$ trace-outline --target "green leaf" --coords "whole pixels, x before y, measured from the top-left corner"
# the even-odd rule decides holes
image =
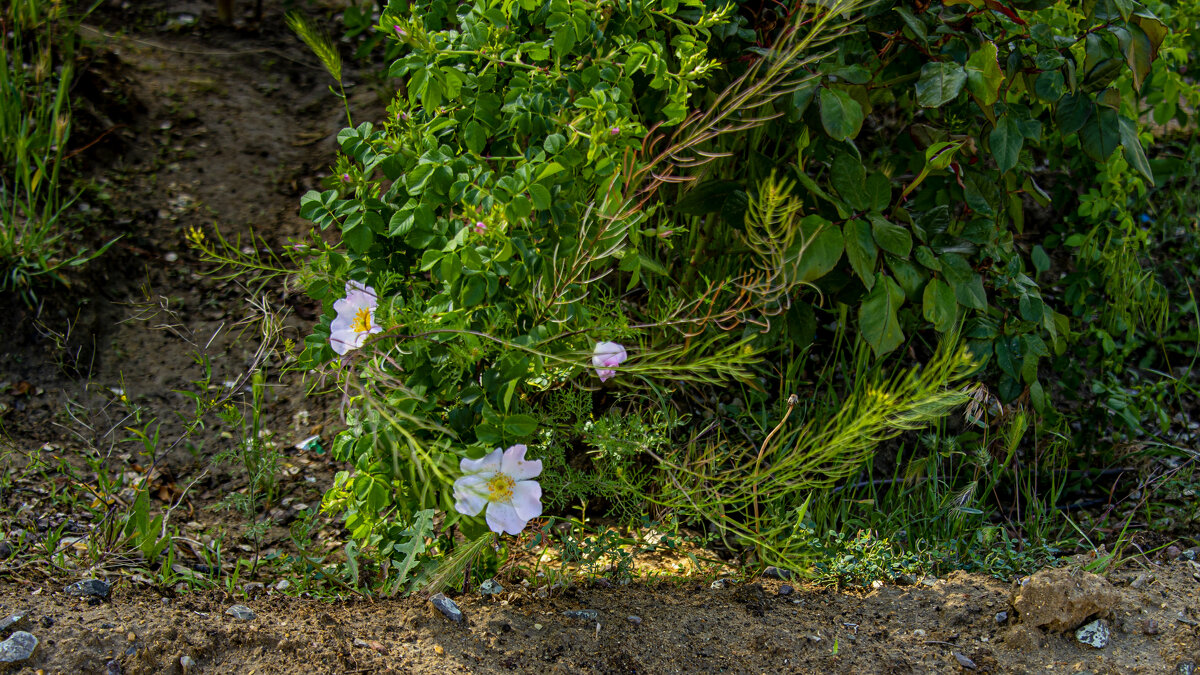
[[[877,212],[881,212],[887,209],[891,202],[891,183],[887,176],[880,172],[874,172],[867,176],[865,187],[869,203],[868,208],[873,211]]]
[[[961,91],[967,80],[967,74],[961,66],[953,62],[931,62],[922,67],[920,78],[915,85],[917,102],[922,106],[935,108],[955,99]]]
[[[1119,40],[1121,48],[1125,55],[1126,62],[1132,74],[1134,87],[1139,92],[1146,78],[1149,74],[1156,49],[1151,43],[1150,38],[1144,30],[1136,24],[1132,23],[1126,25],[1126,31],[1118,35],[1125,38]]]
[[[805,216],[801,222],[799,239],[788,252],[790,258],[795,257],[795,277],[804,282],[811,282],[824,276],[836,265],[842,254],[844,240],[840,229],[831,226],[828,220],[816,215]]]
[[[875,283],[875,267],[878,256],[878,251],[869,225],[861,219],[854,219],[846,222],[843,227],[844,243],[846,255],[853,269],[869,291]]]
[[[478,121],[470,120],[463,129],[462,137],[469,151],[474,154],[478,154],[482,153],[486,145],[487,139],[487,134],[485,128]]]
[[[1051,261],[1047,253],[1041,245],[1035,245],[1031,252],[1031,260],[1037,274],[1041,274],[1049,269],[1051,265]]]
[[[957,316],[957,303],[954,291],[950,286],[940,279],[934,278],[926,285],[923,295],[923,312],[924,318],[934,325],[935,329],[941,333],[947,333],[954,327]]]
[[[905,228],[895,224],[880,216],[872,214],[870,218],[874,239],[880,248],[901,258],[907,258],[911,252],[913,243],[911,233]]]
[[[1087,155],[1097,162],[1105,162],[1120,144],[1121,140],[1119,117],[1116,111],[1106,106],[1095,106],[1095,114],[1090,116],[1079,131],[1079,136],[1081,147]]]
[[[903,343],[904,337],[897,313],[904,299],[903,291],[892,278],[880,272],[876,277],[873,290],[867,296],[859,308],[858,315],[860,332],[878,358],[893,351]]]
[[[1061,71],[1057,70],[1041,72],[1035,80],[1034,87],[1035,94],[1042,100],[1049,103],[1054,103],[1060,100],[1063,96],[1065,92],[1065,86],[1064,77]]]
[[[1094,115],[1095,105],[1088,96],[1081,93],[1070,93],[1062,97],[1058,104],[1055,117],[1060,130],[1063,135],[1078,132],[1090,117]]]
[[[861,105],[843,90],[825,87],[820,90],[819,97],[820,118],[826,133],[835,140],[843,141],[856,137],[861,129],[865,117]]]
[[[543,148],[550,154],[558,154],[566,144],[566,139],[564,135],[559,133],[552,133],[546,137],[543,143]]]
[[[870,199],[866,191],[866,171],[861,161],[848,154],[838,154],[834,160],[831,168],[830,179],[833,186],[844,200],[856,211],[862,211],[868,208]]]
[[[904,259],[888,255],[884,257],[892,275],[904,292],[909,301],[915,302],[921,299],[921,294],[928,279],[928,274],[914,264]]]
[[[1155,179],[1150,165],[1138,136],[1137,124],[1132,120],[1120,115],[1119,120],[1119,132],[1124,156],[1127,162],[1145,176],[1151,185],[1155,185]]]
[[[531,416],[522,414],[505,416],[503,423],[503,428],[506,434],[518,438],[527,437],[535,432],[538,426],[536,419]]]
[[[552,201],[551,194],[547,188],[539,184],[534,184],[529,187],[529,192],[532,198],[534,207],[538,210],[545,210],[550,208]]]
[[[1024,137],[1014,116],[1009,113],[998,119],[995,128],[989,133],[989,146],[1001,172],[1006,173],[1014,168],[1017,164],[1024,141]]]
[[[466,278],[463,284],[461,296],[461,302],[464,307],[471,307],[480,303],[485,298],[487,287],[487,283],[482,275],[473,275]]]
[[[967,75],[967,85],[972,94],[977,98],[982,105],[991,106],[998,100],[998,91],[1004,79],[1004,75],[999,66],[997,58],[997,46],[991,42],[984,42],[980,48],[971,54],[965,66]]]
[[[1022,319],[1030,322],[1039,323],[1043,320],[1044,304],[1040,297],[1027,293],[1020,296],[1018,305],[1019,313]]]

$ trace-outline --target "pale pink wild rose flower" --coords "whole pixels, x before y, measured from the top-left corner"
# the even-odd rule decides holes
[[[330,345],[340,356],[360,347],[369,335],[383,331],[382,327],[374,322],[374,313],[378,303],[374,289],[357,281],[348,281],[346,285],[346,297],[335,301],[333,308],[337,314],[331,324]]]
[[[614,342],[598,342],[595,347],[592,362],[597,375],[603,383],[617,374],[614,369],[627,359],[627,353],[623,346]]]
[[[474,229],[477,234],[483,234],[486,232],[487,226],[483,221],[477,221],[474,226]]]
[[[460,468],[465,475],[454,482],[455,509],[464,515],[475,516],[486,508],[485,520],[491,531],[515,535],[521,532],[529,521],[542,513],[540,484],[534,480],[542,471],[542,461],[525,459],[527,448],[524,444],[516,444],[503,451],[499,448],[477,460],[462,458]]]

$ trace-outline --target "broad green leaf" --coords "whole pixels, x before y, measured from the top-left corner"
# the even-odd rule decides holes
[[[1145,31],[1136,24],[1130,23],[1119,36],[1120,47],[1125,56],[1125,61],[1132,74],[1134,88],[1140,91],[1142,85],[1150,71],[1155,49]]]
[[[470,120],[463,129],[462,137],[469,151],[474,154],[478,154],[482,153],[486,145],[487,139],[486,131],[480,123],[474,120]]]
[[[880,248],[901,258],[907,258],[911,251],[913,243],[911,233],[905,228],[895,224],[880,216],[872,214],[870,218],[874,239]]]
[[[887,275],[879,273],[876,278],[873,290],[868,294],[859,308],[858,315],[860,332],[878,357],[882,356],[893,351],[903,343],[904,337],[897,313],[904,299],[903,290]]]
[[[961,91],[967,80],[967,73],[959,64],[952,62],[931,62],[922,67],[920,78],[915,85],[917,102],[922,106],[935,108],[955,99]]]
[[[789,258],[793,259],[795,278],[801,281],[810,282],[823,277],[836,265],[843,252],[843,238],[841,230],[830,225],[829,221],[817,215],[811,215],[804,218],[801,222],[799,239],[788,252]]]
[[[934,325],[935,329],[941,333],[946,333],[954,327],[957,316],[957,303],[954,291],[950,286],[940,279],[934,278],[926,285],[923,295],[923,312],[924,318]]]
[[[537,428],[537,423],[536,419],[529,415],[521,414],[509,415],[504,418],[503,425],[503,429],[507,435],[519,438],[525,437],[531,435]]]
[[[1137,123],[1121,115],[1119,121],[1119,130],[1124,156],[1127,162],[1145,176],[1151,185],[1155,184],[1154,175],[1137,133]]]
[[[1044,307],[1043,301],[1035,295],[1026,293],[1022,295],[1019,300],[1018,307],[1020,316],[1024,320],[1036,323],[1040,323],[1043,317]]]
[[[1017,164],[1024,141],[1024,137],[1014,116],[1010,114],[1006,114],[997,120],[996,127],[989,133],[989,146],[1001,172],[1006,173],[1014,168]]]
[[[1090,116],[1079,131],[1079,139],[1082,148],[1087,155],[1097,162],[1105,162],[1121,142],[1119,118],[1116,111],[1106,106],[1096,106],[1095,114]]]
[[[861,161],[848,154],[838,154],[834,160],[831,168],[830,179],[833,186],[844,200],[856,211],[862,211],[868,209],[870,200],[866,190],[866,173]]]
[[[481,274],[467,277],[464,281],[460,298],[463,307],[471,307],[480,303],[485,298],[487,287],[487,283]]]
[[[1051,261],[1047,253],[1041,245],[1035,245],[1031,252],[1031,260],[1037,274],[1041,274],[1049,269],[1051,265]]]
[[[867,176],[865,187],[869,203],[868,208],[873,211],[880,212],[886,210],[891,203],[891,183],[887,176],[881,172],[874,172]]]
[[[886,255],[885,260],[892,275],[904,292],[909,301],[916,302],[920,300],[923,289],[929,277],[922,269],[907,260],[890,255]]]
[[[971,54],[965,66],[967,75],[967,85],[971,92],[979,101],[982,105],[991,106],[998,100],[998,91],[1003,81],[1004,77],[997,60],[997,48],[993,42],[985,42],[980,48]]]
[[[529,187],[529,192],[533,202],[534,208],[541,210],[549,209],[552,202],[551,194],[547,188],[539,184],[534,184]]]
[[[856,137],[861,129],[865,117],[861,105],[844,90],[826,87],[821,89],[819,96],[820,119],[826,132],[833,140],[844,141]]]
[[[1081,93],[1069,93],[1062,97],[1058,104],[1055,117],[1060,131],[1064,134],[1070,134],[1079,131],[1084,125],[1095,113],[1095,105],[1088,96]]]
[[[1060,100],[1063,96],[1065,92],[1064,76],[1060,70],[1052,70],[1040,73],[1034,83],[1034,90],[1036,95],[1042,100],[1049,103],[1054,103]]]
[[[875,283],[875,269],[878,253],[870,227],[867,223],[860,219],[854,219],[846,222],[843,228],[845,251],[851,266],[869,291]]]
[[[1019,352],[1019,348],[1015,339],[1001,336],[994,343],[994,348],[996,356],[996,363],[1000,369],[1011,377],[1015,379],[1019,378],[1021,356]]]

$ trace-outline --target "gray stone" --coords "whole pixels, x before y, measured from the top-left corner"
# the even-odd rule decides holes
[[[504,590],[503,586],[493,579],[487,579],[480,585],[479,590],[480,594],[485,595],[496,595],[502,593]]]
[[[16,631],[6,640],[0,643],[0,663],[14,663],[26,660],[33,654],[38,645],[38,639],[33,635],[24,631]]]
[[[1158,622],[1151,618],[1147,618],[1143,624],[1143,633],[1149,636],[1158,635],[1160,632],[1160,628]]]
[[[463,622],[464,617],[462,612],[453,600],[449,599],[443,593],[437,593],[430,598],[430,602],[445,616],[452,621],[459,623]]]
[[[777,593],[781,596],[786,596],[790,595],[794,593],[794,589],[790,584],[782,584]]]
[[[579,610],[568,610],[563,612],[563,615],[568,618],[578,619],[582,619],[590,621],[594,621],[598,619],[598,611],[593,609],[583,609]]]
[[[94,579],[89,579],[70,584],[63,589],[67,594],[75,596],[91,596],[106,599],[109,597],[111,588],[109,584],[103,581]]]
[[[288,589],[291,585],[290,581],[286,579],[283,579],[275,584],[274,588],[278,591],[284,591]]]
[[[180,656],[179,664],[184,673],[187,673],[196,667],[196,663],[194,659],[188,655]]]
[[[1106,622],[1102,620],[1095,620],[1084,625],[1075,631],[1075,635],[1077,640],[1082,643],[1098,649],[1102,649],[1107,646],[1110,638],[1110,630]]]
[[[1005,623],[1009,617],[1009,613],[1006,611],[1002,611],[995,614],[995,619],[996,623],[1001,624]]]
[[[244,585],[242,591],[248,598],[259,594],[265,591],[265,584],[261,582],[249,582]]]
[[[28,614],[27,612],[18,612],[0,619],[0,634],[5,634],[13,630],[22,626],[26,621]]]
[[[732,580],[723,578],[714,581],[710,584],[710,588],[714,590],[719,590],[727,588],[733,584]]]
[[[1119,594],[1106,579],[1090,572],[1060,568],[1040,570],[1015,589],[1010,601],[1021,623],[1053,631],[1067,631],[1076,629],[1091,617],[1105,614],[1118,602]]]
[[[791,578],[793,574],[791,570],[783,569],[773,566],[769,566],[764,569],[762,576],[764,577],[782,580],[786,580]]]
[[[970,670],[975,670],[977,666],[973,660],[966,656],[956,651],[955,650],[952,654],[958,663],[964,668]]]
[[[255,613],[247,606],[240,604],[236,604],[229,607],[224,614],[232,616],[239,620],[248,621],[255,619],[256,617]]]
[[[627,616],[627,621],[635,625],[641,625],[643,621],[641,617],[634,615]]]
[[[123,673],[119,662],[114,659],[107,662],[104,673],[106,675],[120,675]]]

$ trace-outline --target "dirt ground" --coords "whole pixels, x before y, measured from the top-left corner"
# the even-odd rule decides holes
[[[716,589],[695,580],[611,588],[573,586],[548,599],[536,599],[525,588],[491,597],[470,594],[456,598],[465,618],[459,624],[448,619],[423,598],[334,602],[266,594],[239,601],[256,615],[247,621],[225,613],[236,601],[216,593],[176,595],[126,582],[116,584],[109,602],[72,597],[53,584],[9,584],[0,591],[0,605],[6,613],[25,612],[24,625],[42,641],[25,667],[49,672],[122,673],[184,672],[183,658],[191,659],[185,672],[290,673],[370,673],[537,672],[562,673],[951,673],[1193,673],[1200,656],[1200,588],[1195,565],[1182,559],[1166,565],[1133,566],[1112,576],[1119,595],[1109,619],[1112,640],[1102,650],[1079,643],[1070,632],[1046,631],[1012,618],[1011,585],[963,572],[909,587],[889,585],[861,594],[801,587],[789,592],[780,580],[763,580]],[[571,618],[564,611],[595,609],[595,618]],[[1011,617],[998,623],[1001,611]]]
[[[287,547],[287,524],[304,505],[315,506],[338,468],[325,454],[291,446],[314,435],[327,445],[339,422],[338,399],[273,356],[260,364],[257,337],[241,330],[257,312],[249,298],[287,312],[285,336],[300,342],[320,310],[301,295],[273,285],[257,297],[238,283],[209,275],[184,242],[191,227],[235,237],[254,231],[276,248],[308,230],[297,214],[299,197],[328,173],[345,113],[321,65],[282,27],[282,3],[266,2],[262,24],[245,15],[234,28],[217,25],[212,2],[105,3],[87,22],[88,72],[80,82],[76,138],[87,176],[100,186],[75,206],[105,222],[99,232],[125,236],[66,290],[50,295],[39,311],[5,298],[0,309],[15,320],[0,323],[0,417],[10,458],[60,456],[75,466],[126,466],[131,479],[149,473],[159,506],[174,505],[173,522],[192,544],[222,537],[245,555],[244,519],[211,506],[246,483],[236,467],[211,461],[238,440],[219,423],[186,434],[176,413],[192,405],[186,394],[205,375],[196,355],[210,359],[212,391],[245,388],[240,376],[257,362],[270,381],[264,422],[284,450],[281,498],[262,544],[264,555]],[[584,583],[544,596],[502,577],[509,589],[497,596],[453,595],[466,617],[460,624],[441,615],[426,598],[332,601],[298,597],[272,587],[250,590],[191,592],[157,586],[118,560],[92,570],[57,570],[0,561],[0,612],[24,616],[0,635],[23,629],[39,638],[35,653],[14,667],[26,672],[135,673],[192,672],[381,672],[814,673],[1007,672],[1192,673],[1200,658],[1200,571],[1187,550],[1177,560],[1142,558],[1109,575],[1118,592],[1111,609],[1096,611],[1112,628],[1111,644],[1099,649],[1080,644],[1070,632],[1046,631],[1014,616],[1010,584],[965,572],[908,586],[885,585],[865,593],[834,592],[771,578],[714,586],[712,577],[620,585]],[[66,522],[77,536],[94,526],[56,496],[72,485],[67,475],[48,473],[42,486],[16,480],[1,496],[6,540],[22,529],[33,539]],[[140,456],[118,430],[161,420],[160,450]],[[109,599],[78,597],[63,592],[67,583],[93,577],[114,582]],[[383,110],[377,95],[363,85],[348,88],[357,122]],[[256,614],[247,621],[225,614],[237,602]],[[339,547],[340,529],[327,521],[322,536]],[[563,611],[595,609],[595,617],[571,618]],[[200,558],[180,562],[199,570]]]

